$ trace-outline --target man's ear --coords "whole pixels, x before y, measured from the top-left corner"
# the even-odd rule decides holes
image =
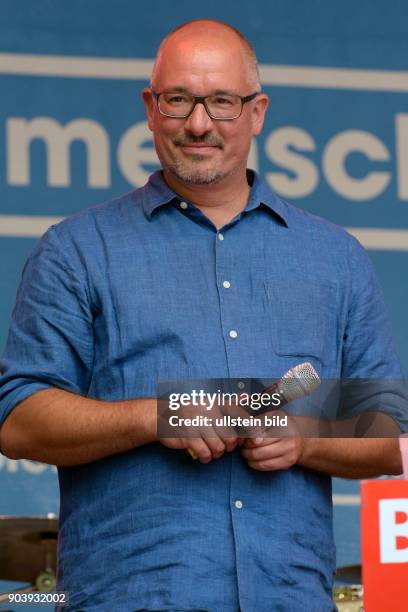
[[[147,87],[142,90],[142,98],[146,108],[146,111],[148,126],[151,131],[153,131],[154,108],[153,96],[151,92],[151,89]]]
[[[268,107],[269,103],[269,98],[267,94],[262,93],[257,96],[254,102],[253,115],[253,135],[256,136],[261,132],[264,122],[266,111]]]

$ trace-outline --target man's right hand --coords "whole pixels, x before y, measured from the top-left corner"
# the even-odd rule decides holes
[[[205,426],[201,427],[197,426],[181,426],[177,427],[177,437],[166,436],[163,432],[170,433],[171,428],[167,424],[167,417],[169,413],[158,410],[158,432],[157,440],[167,447],[174,449],[184,449],[189,451],[192,458],[197,459],[202,463],[208,463],[215,459],[219,459],[226,452],[230,452],[234,450],[238,443],[238,436],[234,429],[225,427]],[[215,419],[223,415],[216,406],[207,414],[204,409],[190,406],[180,408],[177,412],[178,419],[191,418],[198,415],[208,416],[215,424]],[[160,418],[162,424],[166,423],[164,428],[159,425]]]
[[[230,452],[234,450],[238,442],[238,438],[236,437],[221,438],[213,436],[199,438],[199,437],[194,438],[190,437],[182,438],[163,438],[158,440],[166,447],[176,449],[185,449],[191,451],[192,458],[196,458],[202,463],[209,463],[214,459],[218,459],[226,452]]]

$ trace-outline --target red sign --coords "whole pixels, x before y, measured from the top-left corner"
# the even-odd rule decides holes
[[[396,480],[379,480],[363,482],[361,486],[362,510],[362,549],[364,600],[364,606],[365,612],[383,612],[388,609],[394,612],[408,612],[408,480],[394,479]]]

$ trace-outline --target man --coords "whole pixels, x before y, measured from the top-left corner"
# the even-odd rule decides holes
[[[311,361],[322,377],[400,377],[379,287],[362,247],[342,230],[280,201],[257,175],[245,168],[252,138],[261,131],[269,99],[261,91],[254,52],[246,39],[230,26],[207,19],[182,25],[161,43],[149,87],[142,91],[162,171],[154,174],[146,186],[112,202],[85,211],[49,229],[26,264],[1,367],[2,450],[5,454],[58,464],[61,500],[58,586],[70,593],[69,610],[103,611],[204,610],[212,612],[332,611],[331,588],[335,562],[332,530],[331,475],[355,478],[401,473],[398,448],[394,439],[370,440],[278,438],[249,439],[239,448],[235,437],[156,438],[156,388],[158,380],[202,378],[276,378],[301,361]],[[190,447],[200,459],[194,462],[184,450]]]

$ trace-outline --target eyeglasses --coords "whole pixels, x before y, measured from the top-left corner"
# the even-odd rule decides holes
[[[153,96],[156,98],[159,112],[165,116],[173,118],[188,118],[198,103],[203,104],[209,117],[216,120],[232,120],[240,117],[244,104],[254,99],[260,92],[256,92],[244,98],[238,95],[222,94],[203,96],[195,96],[191,94],[183,92],[165,92],[157,93],[152,91]]]

